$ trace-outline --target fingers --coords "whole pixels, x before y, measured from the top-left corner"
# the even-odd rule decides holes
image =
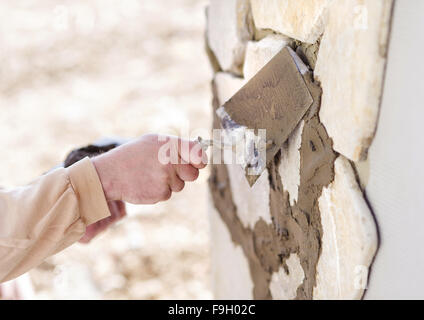
[[[170,199],[172,195],[172,191],[170,185],[168,188],[164,188],[164,189],[160,196],[159,201],[166,201]]]
[[[178,192],[182,191],[185,185],[185,182],[175,173],[170,177],[170,181],[169,185],[172,192]]]
[[[181,164],[179,165],[174,165],[176,173],[181,180],[186,181],[190,181],[188,182],[194,181],[198,178],[199,174],[199,169],[196,168],[190,164]]]
[[[208,161],[206,153],[202,148],[202,146],[196,141],[191,141],[183,139],[179,139],[178,144],[179,148],[178,149],[179,155],[183,163],[187,163],[198,169],[202,169],[206,166]]]
[[[177,136],[166,136],[162,141],[165,148],[161,148],[160,151],[159,158],[164,159],[164,162],[171,162],[172,164],[183,163],[188,163],[195,167],[195,168],[202,169],[207,166],[208,160],[206,153],[203,149],[200,143],[196,141],[192,141],[176,137]],[[161,161],[162,165],[164,163]]]

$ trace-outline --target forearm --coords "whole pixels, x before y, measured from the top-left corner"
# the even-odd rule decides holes
[[[58,169],[36,180],[30,185],[10,190],[0,190],[0,282],[6,281],[16,277],[41,263],[47,257],[67,247],[77,241],[84,235],[86,226],[106,217],[110,214],[100,181],[95,169],[90,160],[85,159],[66,169]]]

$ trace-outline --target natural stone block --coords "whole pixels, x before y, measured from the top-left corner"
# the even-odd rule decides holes
[[[366,152],[372,141],[376,127],[385,68],[387,46],[392,4],[392,0],[336,0],[330,5],[328,22],[320,46],[315,73],[316,78],[320,81],[323,89],[322,104],[320,111],[320,118],[334,142],[334,149],[355,162],[366,157]]]
[[[289,193],[289,200],[292,207],[298,199],[298,189],[300,182],[300,152],[299,150],[301,146],[304,121],[301,122],[290,136],[287,142],[283,146],[281,150],[281,159],[280,164],[278,168],[284,190]]]
[[[254,31],[249,0],[211,0],[208,12],[207,35],[209,46],[214,53],[223,71],[230,71],[237,74],[241,73],[245,52],[246,42],[253,38]]]
[[[257,42],[253,41],[249,41],[247,45],[245,60],[243,71],[244,77],[247,80],[251,79],[255,74],[259,71],[278,53],[286,46],[290,43],[290,39],[286,37],[279,35],[270,35],[265,38]]]
[[[323,32],[324,22],[326,9],[330,0],[266,0],[251,0],[252,10],[254,20],[256,28],[271,29],[290,37],[308,43],[314,43]]]
[[[220,105],[222,105],[234,95],[245,83],[244,79],[234,76],[229,73],[220,72],[215,75],[215,82],[218,98]]]
[[[367,185],[368,185],[370,177],[370,163],[368,158],[366,161],[363,161],[355,162],[354,165],[359,182],[362,190],[365,190]]]
[[[335,162],[335,177],[333,182],[327,187],[323,189],[319,202],[323,232],[322,239],[322,251],[317,266],[316,285],[313,292],[313,299],[361,299],[367,283],[368,270],[376,251],[378,242],[376,227],[372,214],[356,181],[354,172],[350,163],[345,157],[339,156]]]
[[[269,287],[273,299],[278,300],[291,300],[297,297],[297,289],[303,282],[305,275],[298,256],[297,254],[291,254],[289,258],[285,261],[288,268],[288,274],[282,266],[277,273],[276,271],[272,276]]]
[[[238,215],[244,227],[248,227],[254,229],[256,222],[261,218],[267,223],[272,224],[270,209],[270,205],[269,201],[270,197],[270,187],[268,177],[268,170],[264,171],[253,186],[251,188],[245,176],[245,172],[241,165],[235,164],[227,165],[230,181],[233,200],[237,208]]]
[[[213,291],[216,299],[253,299],[253,284],[250,273],[248,261],[241,247],[234,244],[231,238],[230,232],[217,211],[213,206],[211,201],[209,213],[210,217],[211,234],[213,235],[213,245],[211,246],[212,276]]]
[[[254,35],[254,39],[255,41],[259,41],[266,37],[270,35],[278,35],[277,33],[272,30],[268,29],[261,29],[255,28]]]
[[[217,59],[214,53],[211,49],[207,40],[207,35],[205,35],[205,41],[204,45],[206,54],[208,58],[210,65],[212,69],[213,73],[216,73],[222,70]]]

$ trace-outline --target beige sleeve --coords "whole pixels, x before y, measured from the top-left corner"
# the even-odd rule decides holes
[[[29,185],[9,190],[0,190],[0,283],[12,279],[26,272],[39,264],[46,258],[64,249],[78,240],[84,235],[86,226],[109,216],[110,214],[101,183],[94,166],[89,159],[85,158],[68,168],[60,168],[41,177]]]

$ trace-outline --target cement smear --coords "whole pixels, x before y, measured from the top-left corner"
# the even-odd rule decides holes
[[[281,150],[267,166],[269,174],[270,190],[270,207],[272,219],[272,223],[267,223],[261,219],[256,223],[253,229],[244,227],[237,215],[237,209],[232,198],[230,182],[226,165],[217,164],[212,166],[212,172],[209,183],[213,201],[221,217],[229,229],[234,243],[241,246],[249,262],[251,276],[254,284],[253,295],[255,299],[272,299],[269,286],[273,273],[278,271],[282,265],[288,273],[288,268],[285,262],[292,252],[298,254],[305,276],[303,283],[298,287],[296,299],[312,299],[312,294],[316,279],[316,268],[321,250],[322,228],[318,203],[323,187],[328,186],[334,179],[334,163],[336,155],[332,147],[332,141],[328,136],[324,127],[319,120],[318,114],[320,103],[321,89],[313,80],[312,74],[308,72],[303,77],[313,98],[314,102],[304,118],[305,123],[302,135],[302,141],[300,151],[300,181],[298,201],[291,207],[288,193],[283,190],[283,182],[278,172]],[[220,123],[215,113],[219,106],[215,86],[213,83],[214,128],[220,128]]]

